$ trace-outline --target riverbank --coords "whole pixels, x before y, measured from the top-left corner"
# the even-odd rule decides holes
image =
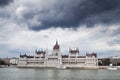
[[[82,66],[78,67],[66,67],[66,69],[108,69],[110,67],[108,66]],[[47,67],[43,66],[45,67],[37,66],[20,66],[16,68],[57,68],[55,67]],[[114,66],[118,69],[120,69],[120,66]]]
[[[110,67],[108,66],[84,66],[74,67],[70,66],[72,67],[68,66],[70,67],[66,66],[66,69],[108,69]],[[8,67],[19,68],[47,68],[45,69],[50,68],[57,68],[55,67],[54,67],[50,66],[52,67],[40,66],[22,66],[12,65],[8,66],[4,65],[1,65],[0,68],[8,68],[6,67],[10,68]],[[120,66],[114,66],[118,69],[120,69]]]
[[[7,68],[12,67],[17,67],[17,65],[0,65],[0,68],[6,68],[9,67]]]

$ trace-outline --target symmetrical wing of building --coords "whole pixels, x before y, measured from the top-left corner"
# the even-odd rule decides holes
[[[90,53],[92,54],[86,53],[86,55],[84,56],[80,56],[79,53],[79,49],[75,48],[77,49],[69,49],[69,54],[67,55],[62,55],[60,47],[58,43],[58,42],[57,40],[55,45],[54,45],[52,53],[49,55],[48,55],[47,51],[42,51],[44,50],[40,51],[37,51],[36,49],[35,54],[35,56],[29,56],[25,54],[24,55],[20,55],[18,65],[16,66],[21,67],[56,67],[62,65],[66,67],[74,67],[72,68],[77,67],[92,66],[96,66],[98,65],[98,61],[97,54],[95,53]]]

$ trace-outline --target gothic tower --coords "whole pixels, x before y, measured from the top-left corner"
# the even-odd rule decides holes
[[[61,55],[60,54],[60,47],[57,40],[56,39],[56,43],[53,48],[53,52],[52,55],[57,56]]]

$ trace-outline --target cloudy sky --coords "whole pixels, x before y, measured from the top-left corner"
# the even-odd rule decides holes
[[[87,51],[89,53],[95,52],[98,53],[98,57],[120,56],[120,0],[0,0],[0,57],[14,57],[14,56],[18,57],[20,53],[23,54],[21,53],[34,54],[35,49],[48,49],[50,55],[54,44],[57,39],[59,43],[61,48],[61,52],[64,54],[68,54],[69,47],[74,49],[74,48],[78,47],[80,51],[80,55],[85,55]]]

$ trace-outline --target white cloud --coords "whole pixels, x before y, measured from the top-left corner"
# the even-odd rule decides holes
[[[26,8],[27,7],[22,6],[18,6],[20,7],[17,7],[15,12],[17,17],[19,18],[23,18],[23,13],[25,12]]]
[[[99,51],[97,52],[107,51],[111,50],[116,51],[120,50],[120,44],[114,45],[109,45],[108,42],[114,38],[107,32],[112,32],[111,27],[112,29],[112,26],[103,28],[100,26],[104,26],[103,25],[91,28],[87,28],[83,26],[84,27],[80,27],[76,30],[68,29],[69,28],[64,29],[58,28],[52,28],[44,30],[38,31],[39,32],[32,31],[26,28],[23,28],[18,25],[14,23],[10,23],[12,24],[6,24],[6,26],[2,27],[0,30],[2,31],[0,35],[1,36],[0,41],[0,46],[1,46],[5,45],[3,50],[0,51],[1,54],[3,55],[2,52],[8,52],[8,53],[4,55],[11,54],[11,56],[14,56],[15,54],[9,53],[10,51],[14,51],[18,50],[19,53],[15,53],[17,54],[15,55],[19,55],[20,51],[22,52],[26,51],[30,52],[28,51],[34,52],[35,49],[42,49],[40,48],[47,49],[48,47],[49,51],[51,51],[53,46],[55,43],[56,39],[58,40],[60,45],[61,45],[61,49],[63,53],[68,53],[68,51],[69,47],[70,48],[78,47],[82,53],[82,54],[84,53],[85,55],[86,51],[90,52],[97,51],[95,52]],[[114,27],[118,27],[117,25]],[[119,28],[115,28],[113,29],[117,29]],[[67,51],[67,52],[63,52],[66,51]],[[113,41],[114,43],[114,40]]]

